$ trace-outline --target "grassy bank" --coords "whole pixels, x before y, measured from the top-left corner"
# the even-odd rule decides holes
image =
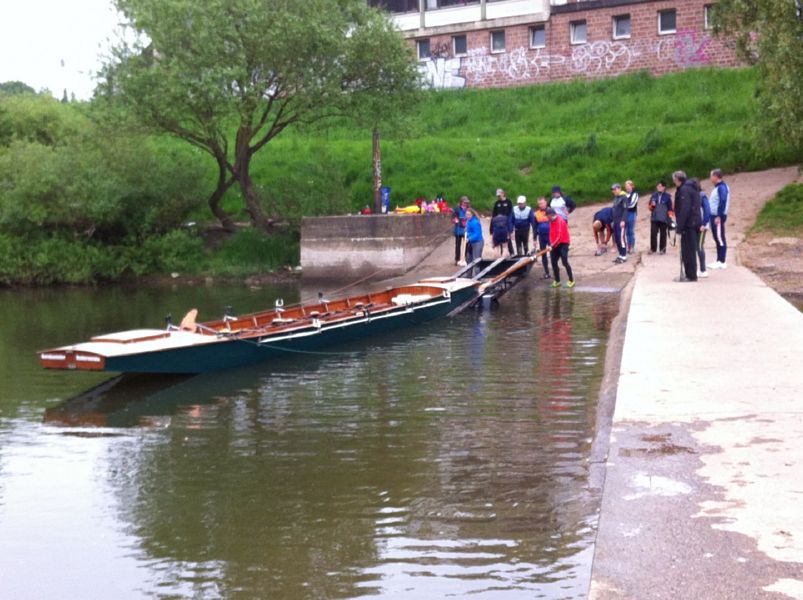
[[[393,204],[405,204],[420,195],[430,198],[442,191],[451,200],[467,193],[478,207],[490,207],[496,187],[505,187],[511,195],[542,195],[558,182],[579,202],[608,197],[610,182],[634,179],[643,190],[680,167],[692,175],[705,175],[716,165],[728,172],[760,169],[794,162],[795,157],[780,144],[760,148],[750,133],[755,114],[752,100],[756,79],[754,70],[703,70],[689,71],[657,78],[644,73],[591,82],[581,81],[507,89],[467,90],[428,93],[425,101],[401,132],[386,132],[383,145],[383,182],[392,187]],[[321,199],[345,196],[352,211],[371,202],[370,131],[339,124],[317,132],[289,131],[254,158],[254,178],[275,194],[285,195],[298,188]]]
[[[803,235],[803,184],[793,184],[785,187],[771,200],[765,204],[758,216],[753,228],[754,232],[766,231],[781,235]]]

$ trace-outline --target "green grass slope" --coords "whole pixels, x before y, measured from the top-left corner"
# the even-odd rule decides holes
[[[466,193],[477,207],[490,208],[496,187],[504,187],[511,197],[545,195],[554,184],[559,184],[580,203],[608,197],[611,182],[633,179],[642,192],[651,189],[658,178],[668,178],[674,169],[684,169],[692,176],[706,176],[711,168],[720,167],[729,172],[760,169],[794,162],[799,159],[777,142],[763,148],[753,140],[755,72],[750,69],[699,69],[657,78],[643,72],[613,79],[540,85],[517,88],[429,92],[402,132],[386,133],[383,142],[383,183],[392,187],[392,205],[404,205],[421,195],[431,198],[442,191],[450,202]],[[308,200],[325,205],[333,198],[344,198],[347,208],[355,210],[371,202],[370,131],[341,122],[316,132],[287,131],[254,157],[253,175],[269,195],[285,196],[302,193]]]

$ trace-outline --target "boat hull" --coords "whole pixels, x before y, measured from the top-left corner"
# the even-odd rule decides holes
[[[305,353],[315,354],[325,348],[369,337],[375,337],[396,329],[412,327],[445,316],[476,294],[475,287],[465,287],[423,304],[406,306],[378,314],[370,314],[343,322],[325,323],[290,333],[257,337],[223,337],[213,343],[187,346],[113,356],[105,356],[101,362],[88,363],[93,369],[115,372],[164,373],[201,373],[239,367]],[[81,365],[67,368],[91,368]],[[61,366],[45,364],[54,368],[66,368]],[[75,365],[75,357],[71,355],[70,359]]]

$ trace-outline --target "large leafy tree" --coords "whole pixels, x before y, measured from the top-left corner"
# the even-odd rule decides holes
[[[420,86],[414,56],[385,14],[359,0],[113,0],[132,33],[117,45],[104,70],[99,96],[124,104],[149,126],[176,136],[211,154],[217,166],[217,186],[209,198],[210,209],[225,227],[232,227],[231,217],[221,209],[220,200],[231,186],[238,184],[253,224],[268,229],[272,218],[264,210],[250,172],[253,156],[289,126],[312,124],[332,116],[359,116],[364,119],[366,110],[376,113],[400,111],[414,103]]]
[[[763,138],[770,139],[778,137],[797,149],[803,149],[803,59],[803,3],[799,0],[720,0],[713,6],[715,31],[735,41],[738,54],[744,60],[758,67],[761,77],[758,95],[766,119],[763,124],[770,130]]]

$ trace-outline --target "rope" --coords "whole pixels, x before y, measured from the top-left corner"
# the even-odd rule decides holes
[[[345,286],[335,290],[331,290],[327,295],[333,295],[343,291],[373,277],[379,273],[390,268],[391,267],[384,267],[386,268],[381,268],[370,274],[349,284]]]

